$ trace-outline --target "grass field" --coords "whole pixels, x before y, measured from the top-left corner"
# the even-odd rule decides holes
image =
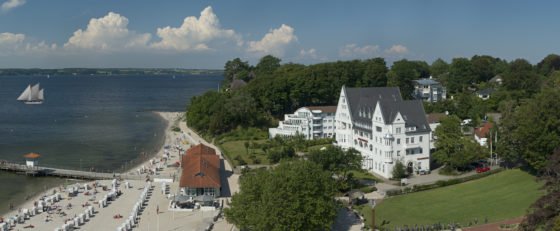
[[[231,141],[225,142],[220,145],[223,152],[227,155],[229,160],[232,161],[234,166],[238,166],[239,162],[235,158],[239,156],[248,164],[254,164],[250,156],[253,155],[260,161],[260,164],[268,164],[270,163],[268,159],[266,154],[260,149],[253,149],[249,148],[249,152],[247,155],[247,151],[245,147],[245,140],[239,140],[237,141]],[[267,140],[254,140],[253,143],[262,143]]]
[[[463,226],[467,226],[469,222],[478,219],[479,223],[487,219],[491,222],[518,217],[526,214],[527,208],[543,194],[539,189],[541,185],[535,181],[534,177],[523,171],[517,170],[507,170],[481,179],[446,187],[389,198],[379,203],[376,207],[376,225],[380,226],[384,220],[387,224],[382,227],[389,228],[406,225],[411,226],[425,224],[458,222]],[[371,225],[371,209],[367,206],[361,206],[360,211],[366,219],[366,224]]]

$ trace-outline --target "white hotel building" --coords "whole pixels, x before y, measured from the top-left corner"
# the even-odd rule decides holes
[[[394,165],[397,161],[401,161],[410,173],[415,173],[421,170],[430,170],[430,148],[431,130],[424,111],[422,101],[418,100],[402,100],[399,89],[392,87],[368,88],[348,88],[342,86],[335,117],[335,144],[345,149],[353,148],[361,152],[364,159],[362,165],[364,169],[390,179]]]
[[[277,136],[288,137],[299,135],[303,135],[308,140],[320,138],[332,138],[334,134],[334,117],[337,106],[309,106],[297,109],[293,114],[288,114],[284,115],[284,121],[280,121],[278,128],[269,128],[269,137],[273,138]]]

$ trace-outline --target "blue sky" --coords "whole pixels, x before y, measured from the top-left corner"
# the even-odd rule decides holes
[[[329,61],[383,57],[389,62],[404,58],[431,62],[440,57],[448,61],[455,57],[470,57],[476,54],[486,54],[510,60],[524,58],[535,64],[549,53],[560,53],[560,30],[556,11],[560,8],[560,2],[550,1],[333,1],[157,1],[131,0],[110,1],[76,0],[0,0],[0,68],[19,67],[59,68],[64,67],[171,67],[194,68],[222,68],[225,61],[237,57],[256,63],[259,57],[270,54],[280,57],[284,62],[294,62],[307,64]]]

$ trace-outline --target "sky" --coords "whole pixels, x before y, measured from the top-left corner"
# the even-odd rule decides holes
[[[0,0],[0,68],[129,67],[152,68],[182,68],[221,69],[226,61],[238,57],[255,65],[261,57],[268,54],[281,58],[283,63],[290,62],[308,64],[334,61],[383,57],[389,64],[399,59],[422,60],[430,63],[439,58],[449,61],[455,57],[471,57],[475,55],[490,55],[508,60],[523,58],[535,64],[551,53],[560,54],[560,29],[556,12],[560,7],[560,1],[482,0],[460,1],[435,0],[385,1],[364,0],[342,1],[321,0],[297,1],[288,0],[276,1],[248,0],[237,1],[165,0],[159,1],[137,0],[101,1],[85,0]]]

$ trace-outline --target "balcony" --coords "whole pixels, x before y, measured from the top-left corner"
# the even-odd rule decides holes
[[[393,161],[394,160],[390,157],[384,157],[383,160],[385,163],[392,163]]]

